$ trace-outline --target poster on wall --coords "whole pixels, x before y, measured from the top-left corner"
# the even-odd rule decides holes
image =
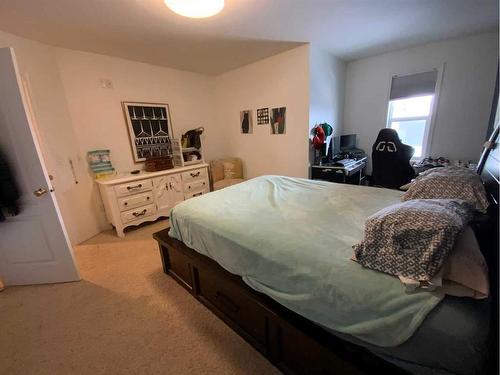
[[[171,155],[171,145],[170,141],[173,137],[173,133],[168,104],[131,102],[122,102],[124,112],[128,128],[131,146],[135,163],[141,162],[151,157]]]
[[[257,125],[264,125],[269,124],[269,108],[259,108],[261,109],[257,109]]]
[[[285,134],[286,132],[286,107],[281,107],[277,108],[272,108],[271,113],[271,120],[270,118],[271,126],[271,134]]]
[[[240,123],[241,133],[246,134],[252,134],[253,132],[253,125],[252,121],[251,110],[244,110],[240,112]]]

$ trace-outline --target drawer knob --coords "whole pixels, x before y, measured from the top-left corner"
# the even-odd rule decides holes
[[[150,200],[150,197],[149,196],[145,199]]]
[[[147,211],[147,209],[145,209],[140,212],[134,212],[132,213],[134,217],[139,217],[145,215]]]
[[[128,202],[124,202],[124,205],[127,206],[128,204]]]
[[[138,188],[142,188],[142,184],[137,184],[139,185],[131,186],[127,186],[127,190],[137,189]]]

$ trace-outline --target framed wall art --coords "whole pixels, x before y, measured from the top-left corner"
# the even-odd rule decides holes
[[[253,132],[253,127],[252,114],[251,110],[242,110],[244,111],[240,111],[240,123],[241,133],[246,134],[252,134]]]
[[[168,104],[132,102],[122,102],[124,113],[128,128],[131,146],[135,163],[147,160],[146,158],[170,155],[172,153],[170,140],[174,137]]]
[[[269,124],[269,108],[260,108],[256,110],[257,114],[257,125],[264,125]]]
[[[277,108],[272,108],[271,113],[271,117],[270,121],[271,125],[271,134],[285,134],[286,132],[286,107],[281,107]]]

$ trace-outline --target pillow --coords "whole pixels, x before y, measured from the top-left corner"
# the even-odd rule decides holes
[[[223,162],[224,170],[224,179],[232,179],[236,178],[235,165],[233,162]]]
[[[444,264],[439,273],[443,280],[443,286],[441,290],[446,294],[460,297],[465,296],[477,299],[487,298],[489,294],[489,289],[488,266],[480,249],[472,229],[468,226],[460,235],[451,254]]]
[[[440,167],[432,168],[421,173],[414,179],[419,181],[419,179],[432,174],[448,175],[457,176],[474,176],[480,178],[476,171],[467,168],[454,166],[448,166],[446,167]]]
[[[463,230],[474,214],[469,205],[465,201],[445,199],[417,199],[392,205],[381,210],[370,216],[366,221],[363,241],[353,246],[357,262],[366,267],[393,275],[420,281],[428,282],[437,274],[453,247],[458,236]]]
[[[224,174],[224,179],[239,179],[243,178],[242,165],[240,160],[235,158],[236,159],[227,159],[223,160]]]
[[[453,199],[464,200],[477,210],[484,213],[489,205],[485,189],[479,176],[474,172],[465,168],[453,167],[447,167],[443,168],[434,168],[429,170],[418,176],[413,183],[411,183],[408,189],[402,198],[403,202],[415,199]]]
[[[483,299],[489,297],[489,289],[488,266],[480,249],[473,231],[469,225],[465,229],[458,237],[451,253],[447,258],[442,267],[429,283],[423,284],[415,280],[400,277],[401,282],[405,285],[408,292],[420,288],[430,291],[438,291],[445,294],[460,297],[468,297],[476,299]]]
[[[480,249],[474,233],[471,227],[467,226],[463,232],[459,235],[451,252],[445,261],[442,267],[429,283],[423,285],[418,281],[401,277],[399,277],[400,281],[406,286],[406,291],[413,291],[419,288],[419,290],[438,291],[444,294],[459,297],[468,297],[476,299],[483,299],[489,296],[489,285],[488,266]],[[357,260],[354,254],[351,259],[356,262]]]
[[[212,176],[213,182],[215,182],[224,179],[224,170],[223,163],[219,160],[214,160],[210,161],[210,168]]]
[[[463,167],[451,166],[445,167],[436,167],[428,169],[420,173],[412,180],[410,184],[415,182],[423,178],[432,174],[462,176],[478,176],[476,172],[472,170]]]

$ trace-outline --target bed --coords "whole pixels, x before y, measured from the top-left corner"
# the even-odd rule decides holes
[[[491,334],[497,323],[497,298],[478,301],[428,292],[405,293],[402,284],[394,277],[366,269],[351,260],[352,245],[361,238],[366,217],[384,207],[400,200],[402,192],[393,190],[337,184],[276,176],[264,176],[232,187],[181,203],[171,212],[171,229],[157,233],[164,270],[286,373],[362,373],[379,369],[387,373],[464,374],[494,372],[491,366],[492,343],[497,341]],[[482,249],[489,262],[492,277],[497,278],[494,234],[499,182],[491,179],[498,174],[492,161],[499,151],[494,150],[483,157],[480,171],[492,200],[489,219],[481,219],[473,224]]]

